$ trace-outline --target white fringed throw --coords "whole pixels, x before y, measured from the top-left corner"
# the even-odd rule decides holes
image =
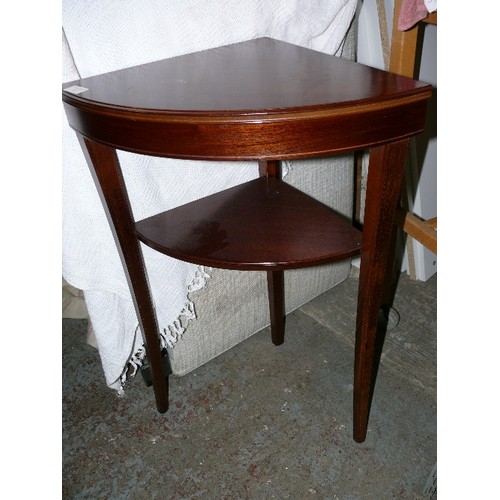
[[[355,12],[357,0],[109,0],[63,0],[63,83],[119,69],[209,48],[265,36],[269,36],[331,54],[340,54],[345,36]],[[143,354],[143,345],[133,304],[116,247],[97,193],[75,134],[69,127],[63,113],[63,277],[72,285],[84,291],[87,307],[95,334],[107,384],[121,392],[129,364],[138,365]],[[118,151],[135,218],[140,219],[258,177],[257,163],[184,161],[141,156]],[[164,256],[142,245],[163,342],[171,347],[184,331],[179,318],[196,319],[194,306],[187,298],[188,292],[204,287],[208,275],[205,269]]]

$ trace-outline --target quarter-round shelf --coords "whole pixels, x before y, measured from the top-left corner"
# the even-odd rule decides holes
[[[137,235],[142,242],[162,253],[181,260],[212,267],[245,270],[280,270],[311,266],[352,257],[360,253],[362,233],[347,220],[325,205],[284,182],[273,178],[263,177],[136,222]]]

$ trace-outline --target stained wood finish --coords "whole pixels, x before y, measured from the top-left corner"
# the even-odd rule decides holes
[[[262,177],[273,177],[280,180],[282,179],[282,171],[280,162],[275,160],[273,161],[267,161],[259,160],[259,175]]]
[[[328,209],[280,180],[279,160],[311,157],[372,147],[361,253],[361,269],[357,318],[354,406],[354,439],[365,440],[372,386],[375,329],[390,244],[390,229],[393,225],[408,139],[423,130],[426,104],[431,94],[430,85],[272,39],[258,39],[85,79],[64,86],[63,99],[69,123],[82,137],[81,142],[105,205],[127,275],[148,350],[158,408],[165,411],[168,397],[158,344],[158,328],[147,285],[138,238],[159,251],[189,261],[233,269],[261,269],[267,271],[274,344],[283,342],[284,308],[283,270],[331,261],[360,253],[359,233]],[[259,160],[260,179],[138,222],[134,222],[114,148],[145,154],[192,159]],[[70,91],[73,84],[89,89],[77,95]]]
[[[271,336],[273,344],[277,346],[281,345],[284,341],[286,315],[285,308],[285,297],[284,270],[268,271],[267,272],[268,300],[270,314]],[[275,160],[269,161],[259,160],[259,176],[268,178],[271,177],[278,180],[282,180],[282,166],[280,162]]]
[[[372,380],[378,317],[381,303],[384,283],[389,266],[388,258],[390,253],[396,208],[398,203],[404,170],[403,166],[408,147],[408,139],[372,149],[370,155],[370,167],[367,182],[363,236],[360,270],[356,331],[354,387],[354,439],[358,442],[363,442],[366,436],[370,403],[373,387]]]
[[[168,408],[168,375],[164,367],[158,334],[159,330],[150,292],[143,258],[138,239],[134,236],[135,230],[132,212],[129,200],[118,159],[114,149],[84,138],[81,134],[77,134],[107,216],[123,266],[131,293],[142,333],[148,359],[150,364],[157,407],[160,413],[166,412]]]
[[[278,270],[280,271],[267,271],[267,278],[270,314],[271,330],[271,338],[274,345],[278,346],[284,343],[285,325],[286,316],[285,311],[284,271]]]
[[[162,253],[181,260],[211,267],[242,270],[280,270],[306,267],[345,259],[359,254],[361,249],[361,232],[348,221],[328,207],[290,185],[273,177],[262,177],[142,220],[136,223],[137,236],[144,243]]]
[[[423,128],[427,92],[431,89],[423,83],[279,41],[264,38],[130,68],[65,84],[65,89],[76,84],[88,90],[78,95],[63,90],[63,99],[70,124],[84,135],[117,148],[144,154],[195,159],[250,160],[302,158],[358,149],[410,136]]]

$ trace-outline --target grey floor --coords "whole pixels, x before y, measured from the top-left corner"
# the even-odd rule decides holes
[[[372,406],[367,440],[361,445],[352,440],[352,395],[353,351],[357,278],[353,277],[287,316],[285,344],[277,348],[271,344],[267,328],[223,355],[182,378],[171,378],[171,409],[163,416],[156,412],[152,390],[144,385],[140,375],[130,381],[122,398],[106,387],[97,351],[85,343],[87,325],[85,320],[63,320],[63,498],[118,499],[307,499],[426,499],[426,484],[436,461],[436,277],[423,284],[401,275],[395,301],[401,320],[397,327],[387,333]]]

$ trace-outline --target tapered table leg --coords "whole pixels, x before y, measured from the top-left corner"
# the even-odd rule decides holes
[[[284,342],[285,322],[285,316],[284,283],[284,271],[279,270],[277,271],[268,271],[267,273],[268,293],[270,310],[271,328],[271,336],[273,344],[277,346],[282,344]]]
[[[359,284],[356,332],[353,408],[353,427],[354,439],[358,442],[363,442],[366,438],[369,413],[374,382],[373,378],[377,325],[386,274],[390,269],[388,260],[391,254],[392,233],[395,219],[395,213],[399,198],[404,169],[404,163],[408,147],[408,138],[400,141],[371,149],[366,196]]]
[[[139,241],[136,236],[132,212],[118,160],[116,150],[85,138],[78,133],[78,137],[106,213],[120,256],[134,303],[140,327],[142,332],[151,373],[158,412],[164,413],[168,408],[168,367],[164,368],[159,338],[159,331],[148,284],[145,266]]]
[[[284,342],[285,320],[285,303],[284,280],[284,271],[279,270],[277,271],[267,271],[268,299],[269,303],[271,326],[271,336],[273,344],[277,346]],[[261,177],[273,177],[278,179],[282,179],[282,173],[280,161],[275,160],[269,161],[261,160],[259,163],[259,173]]]

